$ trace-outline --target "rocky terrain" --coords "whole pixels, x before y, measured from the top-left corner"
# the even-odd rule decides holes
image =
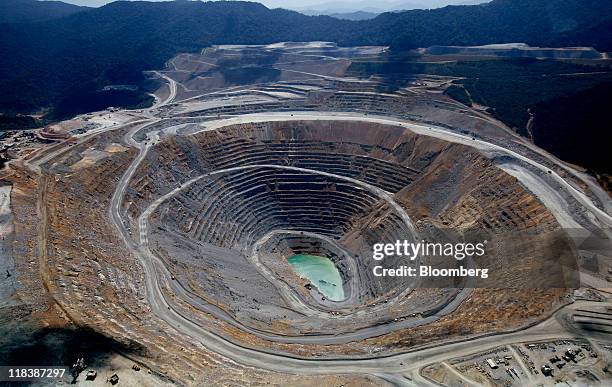
[[[400,89],[390,90],[384,79],[348,76],[347,67],[358,58],[376,59],[385,49],[378,47],[342,48],[326,42],[256,46],[218,46],[173,58],[164,69],[147,74],[159,83],[152,108],[93,113],[35,132],[49,143],[17,143],[14,158],[4,169],[0,199],[1,250],[11,252],[2,257],[0,269],[11,275],[0,283],[2,321],[20,326],[24,333],[3,338],[9,348],[20,349],[15,336],[35,344],[41,329],[61,329],[63,334],[86,341],[80,330],[92,331],[104,338],[104,353],[92,353],[75,346],[60,360],[69,363],[84,352],[93,368],[116,371],[125,380],[141,380],[135,372],[147,373],[146,384],[217,385],[343,385],[426,384],[451,380],[441,369],[449,359],[507,344],[589,335],[572,317],[578,307],[592,310],[592,301],[607,302],[608,245],[604,245],[611,223],[609,198],[590,176],[565,164],[520,137],[481,110],[457,102],[444,93],[453,77],[422,75],[409,80]],[[430,257],[426,263],[442,269],[463,265],[491,270],[487,279],[376,277],[372,268],[423,264],[395,254],[380,262],[373,259],[372,245],[402,240],[487,241],[487,256],[461,261]],[[340,273],[345,299],[333,302],[293,271],[286,258],[300,253],[329,257]],[[4,351],[3,359],[14,359],[16,352]],[[597,337],[605,346],[610,337]],[[141,371],[128,368],[135,362]]]

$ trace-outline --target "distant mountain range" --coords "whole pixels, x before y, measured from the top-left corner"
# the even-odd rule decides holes
[[[88,9],[87,7],[82,7],[58,1],[17,0],[0,0],[0,23],[17,23],[43,21],[66,16]]]
[[[449,5],[472,5],[486,3],[491,0],[379,0],[375,2],[367,0],[361,1],[330,1],[326,2],[310,1],[302,2],[302,6],[289,8],[305,14],[312,15],[342,15],[362,12],[375,15],[391,11],[401,11],[419,9],[434,9],[443,7]],[[277,7],[286,8],[284,4],[279,2]]]
[[[312,11],[300,11],[300,13],[311,16],[319,16],[324,15],[339,19],[356,21],[363,20],[367,20],[372,19],[379,15],[379,13],[375,13],[363,11],[359,11],[342,13],[329,13],[322,11],[310,10]]]
[[[390,45],[395,50],[436,45],[474,45],[509,42],[524,42],[533,46],[562,45],[568,44],[594,46],[600,50],[612,51],[609,32],[612,18],[612,0],[495,0],[487,4],[467,6],[451,6],[433,10],[417,10],[382,14],[372,19],[359,21],[341,20],[327,16],[306,16],[297,12],[280,9],[271,10],[258,3],[234,1],[230,2],[142,2],[120,1],[99,8],[81,9],[70,7],[70,11],[29,11],[33,6],[50,7],[47,3],[28,0],[10,0],[13,5],[11,12],[2,14],[5,19],[12,18],[13,24],[3,24],[0,36],[0,112],[33,112],[45,108],[51,108],[67,96],[87,90],[97,90],[108,84],[134,84],[141,80],[143,70],[161,68],[166,61],[179,52],[196,51],[213,44],[263,44],[281,41],[302,41],[317,40],[334,41],[341,45]],[[35,17],[27,23],[21,14],[41,15],[47,12],[46,21]],[[57,16],[62,12],[69,12],[67,16]]]

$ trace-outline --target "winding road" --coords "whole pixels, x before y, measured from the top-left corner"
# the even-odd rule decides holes
[[[420,375],[419,370],[426,365],[519,342],[571,338],[577,335],[561,323],[573,309],[592,307],[592,302],[579,301],[560,310],[548,319],[530,327],[507,333],[481,336],[454,342],[447,342],[396,354],[365,357],[307,358],[247,347],[206,329],[181,313],[161,289],[169,288],[177,295],[218,318],[239,328],[243,331],[271,341],[301,344],[339,344],[374,337],[400,329],[428,323],[456,309],[470,293],[465,289],[435,315],[415,320],[404,320],[335,335],[305,336],[293,337],[258,331],[242,324],[225,311],[195,297],[174,280],[162,260],[150,251],[148,237],[148,218],[161,203],[196,181],[211,174],[196,177],[155,200],[137,219],[137,241],[124,221],[121,204],[130,181],[151,147],[166,135],[196,133],[190,126],[176,125],[173,130],[153,130],[147,133],[145,141],[138,141],[133,138],[138,131],[161,120],[154,117],[154,110],[173,103],[177,94],[177,83],[160,72],[156,73],[169,83],[169,96],[143,112],[144,119],[124,124],[106,127],[80,138],[79,142],[109,130],[119,129],[135,125],[124,137],[124,142],[140,151],[121,177],[112,196],[108,216],[131,253],[139,260],[144,272],[147,300],[154,314],[176,330],[198,341],[208,349],[244,365],[281,372],[311,374],[368,374],[397,385],[432,385],[430,381]],[[559,185],[565,194],[570,196],[583,206],[603,229],[612,228],[612,218],[608,212],[611,207],[609,201],[604,200],[604,210],[597,207],[586,195],[549,168],[512,150],[442,128],[408,122],[394,117],[370,116],[346,112],[312,112],[294,111],[251,114],[201,123],[201,130],[213,130],[236,123],[301,120],[326,120],[363,121],[402,126],[417,133],[471,146],[489,154],[502,154],[518,160],[547,175]],[[548,206],[563,225],[575,227],[579,225],[557,187],[541,187],[546,181],[534,180],[533,172],[527,173],[512,163],[500,166],[516,177]],[[335,178],[344,179],[374,192],[393,207],[409,229],[417,233],[409,217],[388,192],[347,177],[329,174]],[[39,171],[41,165],[51,161],[71,148],[66,144],[49,148],[25,163]],[[283,295],[296,308],[303,308],[306,313],[322,313],[305,304],[289,289],[282,289]],[[292,169],[296,171],[314,173],[302,168],[273,165],[254,166],[231,168],[210,173],[223,173],[246,168],[264,167]],[[561,166],[590,186],[594,184],[581,173],[565,165]],[[274,282],[273,274],[268,273],[265,277]],[[601,192],[596,190],[597,197],[606,199]],[[555,164],[559,163],[538,150]]]
[[[454,298],[435,313],[424,318],[404,319],[387,323],[332,335],[285,336],[257,330],[246,326],[222,309],[206,302],[185,289],[178,281],[172,280],[169,285],[176,294],[187,300],[193,305],[212,315],[245,331],[267,340],[285,343],[312,344],[337,344],[366,339],[388,333],[400,329],[410,328],[429,323],[455,310],[470,293],[470,289],[462,289]],[[229,168],[215,171],[192,178],[154,201],[142,212],[138,219],[139,236],[140,242],[134,253],[142,252],[141,263],[146,265],[152,262],[146,258],[152,259],[163,267],[167,279],[172,277],[169,271],[165,268],[165,264],[150,251],[148,244],[148,220],[150,216],[162,203],[203,178],[215,175],[247,169],[270,168],[320,174],[351,182],[372,191],[388,203],[397,211],[399,216],[407,222],[408,229],[415,230],[406,212],[396,203],[388,192],[360,181],[347,177],[314,170],[295,167],[264,164]],[[374,313],[388,306],[383,304],[364,310],[360,310],[353,313],[338,316],[316,309],[304,303],[289,286],[279,281],[269,269],[259,262],[257,258],[249,256],[250,261],[264,276],[267,280],[279,288],[283,297],[294,310],[305,315],[337,319],[348,319],[368,313]],[[119,207],[121,202],[121,196],[113,197],[113,203],[115,218],[115,224],[121,224]],[[409,288],[388,300],[391,304],[400,300],[413,290]],[[133,171],[143,158],[148,147],[144,147],[133,165]],[[119,183],[128,184],[128,179]]]
[[[453,357],[486,350],[503,345],[519,342],[574,337],[556,320],[558,315],[568,313],[565,309],[540,324],[515,332],[482,337],[451,343],[447,343],[399,354],[367,358],[306,359],[287,354],[272,353],[261,349],[248,348],[203,328],[175,309],[161,289],[167,287],[179,291],[178,296],[184,296],[176,286],[163,262],[148,249],[148,217],[163,201],[204,176],[200,176],[184,183],[163,197],[156,199],[138,219],[139,241],[135,242],[124,225],[121,214],[121,203],[127,186],[134,173],[146,155],[148,150],[159,138],[155,132],[150,134],[148,140],[140,143],[130,138],[128,143],[139,148],[139,153],[120,180],[111,202],[109,216],[129,248],[142,264],[146,280],[147,298],[154,313],[177,330],[198,340],[209,349],[243,364],[283,372],[315,374],[348,373],[374,375],[395,384],[426,385],[431,383],[419,375],[418,370],[425,365]],[[534,161],[505,148],[440,128],[415,124],[387,117],[375,117],[344,113],[282,112],[284,113],[256,114],[202,123],[203,130],[211,130],[235,123],[290,120],[349,120],[374,122],[404,126],[418,133],[476,147],[486,152],[496,152],[510,155],[543,171],[549,169]],[[402,328],[400,324],[370,327],[363,330],[336,336],[304,336],[291,338],[263,333],[241,326],[243,330],[268,339],[282,342],[323,344],[348,342],[378,335]],[[606,212],[599,209],[583,194],[553,172],[552,176],[568,193],[585,206],[604,225],[612,225],[612,219]],[[224,312],[215,316],[233,324],[240,324]],[[456,302],[448,306],[447,313],[458,306],[463,299],[458,297]],[[386,192],[377,192],[382,197],[392,200]],[[228,173],[230,169],[213,173]],[[565,211],[565,208],[555,208],[556,211]],[[432,320],[440,316],[432,316]]]

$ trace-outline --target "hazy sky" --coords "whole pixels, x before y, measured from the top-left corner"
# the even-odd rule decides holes
[[[470,4],[486,2],[488,0],[260,0],[259,2],[271,8],[282,8],[300,10],[321,10],[343,12],[347,12],[359,10],[364,10],[376,12],[392,10],[422,8],[435,8],[450,4]],[[110,2],[109,0],[62,0],[66,2],[75,4],[95,7],[103,5]],[[160,1],[158,0],[148,0],[151,1]]]

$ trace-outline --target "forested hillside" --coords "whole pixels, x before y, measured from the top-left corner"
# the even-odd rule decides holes
[[[34,22],[48,20],[67,16],[87,9],[87,7],[82,7],[58,1],[17,0],[0,0],[0,23],[21,23]]]

